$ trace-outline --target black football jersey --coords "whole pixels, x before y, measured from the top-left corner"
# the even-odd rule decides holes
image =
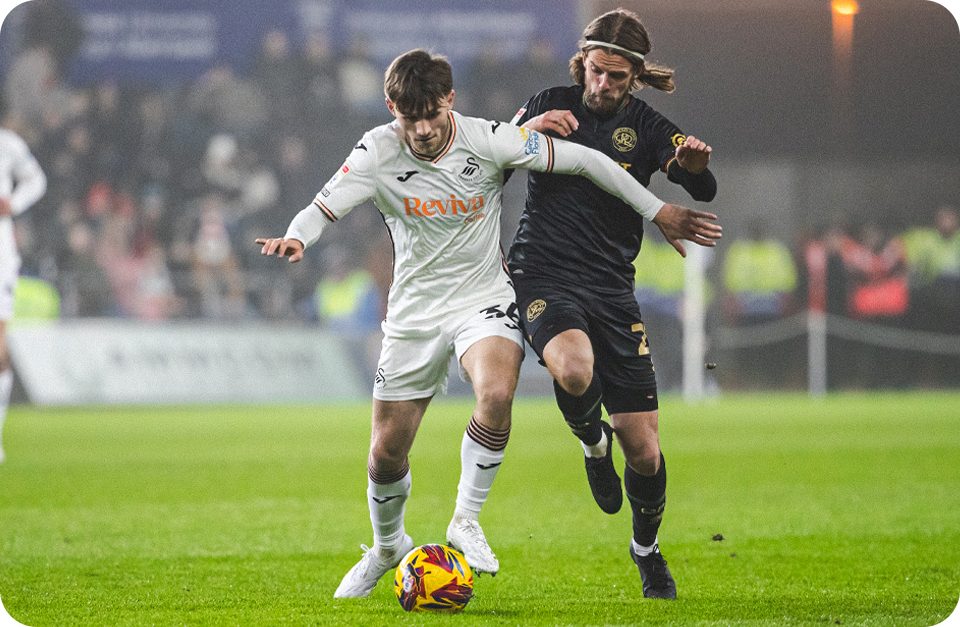
[[[633,289],[634,260],[639,252],[643,234],[643,219],[631,206],[598,187],[585,177],[530,171],[528,177],[525,205],[508,257],[508,265],[512,276],[547,278],[607,293]],[[652,174],[667,166],[686,137],[679,128],[640,99],[631,95],[618,112],[606,117],[598,117],[584,106],[582,86],[548,88],[531,98],[513,122],[518,125],[549,110],[571,110],[579,122],[579,128],[564,139],[598,150],[616,161],[644,186],[648,186]],[[716,182],[709,170],[693,176],[674,163],[669,170],[669,179],[682,185],[698,200],[711,200],[716,191]]]

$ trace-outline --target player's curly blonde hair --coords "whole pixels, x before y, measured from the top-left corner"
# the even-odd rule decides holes
[[[673,70],[649,63],[640,58],[598,45],[586,43],[592,41],[598,41],[613,44],[646,56],[651,50],[651,44],[646,30],[636,13],[618,7],[596,18],[585,28],[579,45],[580,49],[571,59],[569,65],[571,76],[578,85],[585,86],[585,72],[584,59],[590,50],[600,48],[612,53],[621,55],[631,63],[637,75],[630,88],[632,92],[646,85],[668,93],[674,91]]]
[[[397,57],[390,65],[385,73],[384,90],[386,97],[391,100],[402,114],[416,118],[427,118],[437,111],[441,102],[449,95],[453,88],[452,68],[444,56],[431,54],[423,50],[415,49]]]

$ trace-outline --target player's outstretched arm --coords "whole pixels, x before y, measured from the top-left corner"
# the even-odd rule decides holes
[[[681,240],[687,240],[706,247],[713,247],[722,236],[722,226],[707,221],[717,221],[717,216],[711,213],[698,211],[667,203],[657,213],[652,222],[657,225],[667,241],[685,258],[686,252]]]
[[[261,254],[268,256],[277,255],[279,259],[289,255],[289,262],[294,263],[300,261],[303,257],[305,245],[300,240],[292,238],[257,238],[254,243],[262,245]]]

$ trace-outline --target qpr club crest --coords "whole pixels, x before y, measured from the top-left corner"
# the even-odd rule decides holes
[[[614,131],[612,138],[613,145],[619,152],[628,152],[632,150],[636,147],[638,138],[634,129],[627,127],[620,127]]]
[[[547,304],[544,300],[539,299],[532,302],[528,307],[526,313],[527,322],[531,322],[540,316],[546,308]]]

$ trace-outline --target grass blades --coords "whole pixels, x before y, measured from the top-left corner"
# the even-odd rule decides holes
[[[7,462],[0,466],[0,598],[8,613],[29,627],[73,625],[623,625],[880,625],[929,626],[948,618],[960,597],[960,393],[834,395],[820,401],[792,395],[725,396],[702,405],[662,400],[660,430],[668,471],[668,505],[659,541],[678,584],[678,602],[643,600],[638,572],[626,553],[632,527],[627,509],[614,516],[603,515],[590,498],[579,448],[550,400],[517,400],[510,446],[480,521],[502,564],[499,576],[478,578],[475,596],[462,615],[408,615],[399,607],[387,576],[367,600],[334,600],[332,592],[372,538],[365,497],[370,404],[317,406],[225,406],[56,409],[13,408],[4,431]],[[469,403],[439,398],[428,411],[411,456],[414,492],[407,504],[406,528],[417,543],[441,542],[454,505],[459,469],[459,443],[472,408]]]

